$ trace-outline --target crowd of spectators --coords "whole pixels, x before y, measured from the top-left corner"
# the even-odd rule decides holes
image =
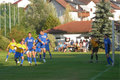
[[[82,40],[74,42],[72,39],[71,41],[62,43],[63,42],[58,42],[57,50],[60,52],[67,52],[65,51],[70,52],[88,52],[89,48],[89,41],[87,40]]]

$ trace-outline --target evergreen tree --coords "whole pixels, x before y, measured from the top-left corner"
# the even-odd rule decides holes
[[[112,23],[110,19],[110,17],[112,17],[113,16],[111,12],[111,9],[110,2],[106,0],[101,0],[100,3],[99,2],[96,6],[96,13],[95,11],[96,16],[92,19],[94,19],[92,26],[92,33],[91,31],[92,35],[93,35],[97,37],[102,44],[103,42],[104,34],[108,34],[111,38],[112,30]]]

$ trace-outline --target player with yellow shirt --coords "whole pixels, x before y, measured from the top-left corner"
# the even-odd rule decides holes
[[[12,42],[10,42],[6,50],[8,51],[8,53],[6,57],[6,61],[5,59],[6,63],[8,59],[10,53],[13,53],[15,56],[15,47],[16,43],[14,39],[12,39]]]
[[[99,46],[98,41],[95,37],[96,36],[91,36],[91,41],[90,41],[92,48],[91,61],[89,62],[93,62],[93,54],[95,53],[96,58],[96,62],[98,62],[98,55],[97,55],[99,47],[97,46]]]
[[[17,63],[17,59],[20,58],[21,58],[21,62],[20,66],[24,65],[23,64],[24,58],[23,54],[24,54],[26,50],[27,52],[27,46],[25,45],[23,40],[22,39],[21,43],[16,44],[16,48],[15,59],[16,65]]]

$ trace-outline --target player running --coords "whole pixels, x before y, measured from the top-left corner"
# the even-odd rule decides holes
[[[45,33],[42,31],[40,31],[39,40],[40,43],[41,41],[41,48],[43,52],[43,62],[45,63],[46,62],[45,57],[46,51],[45,46],[47,39],[47,33]]]
[[[52,56],[50,51],[49,44],[50,44],[51,46],[50,41],[48,38],[45,45],[46,51],[50,52],[49,53],[50,57],[51,60],[52,58]]]
[[[110,63],[111,60],[112,64],[112,66],[113,64],[114,66],[113,61],[109,55],[110,53],[111,47],[111,45],[112,47],[111,42],[108,35],[106,33],[104,36],[104,44],[106,56],[108,64],[109,67]]]
[[[30,60],[30,66],[32,64],[32,60],[31,53],[32,53],[35,64],[36,65],[37,65],[36,60],[36,59],[33,47],[35,46],[33,46],[34,40],[34,39],[31,34],[29,31],[28,36],[25,40],[25,44],[27,45],[29,53],[28,51],[28,55]]]
[[[94,52],[96,57],[96,62],[98,62],[98,55],[97,55],[99,47],[98,46],[98,40],[94,37],[96,36],[91,36],[91,42],[90,40],[92,48],[91,61],[90,60],[91,64],[93,62],[93,58]]]
[[[35,54],[36,56],[38,52],[40,56],[40,62],[41,60],[41,43],[39,41],[39,37],[38,35],[36,41],[35,39],[35,44],[36,48],[35,50]]]
[[[15,45],[16,47],[15,60],[17,66],[18,61],[16,60],[19,58],[21,58],[21,62],[20,66],[24,65],[23,64],[24,58],[23,54],[24,54],[26,50],[27,52],[27,46],[25,45],[23,40],[22,39],[21,43]]]
[[[8,58],[10,53],[13,53],[15,56],[15,47],[13,47],[17,44],[16,43],[14,39],[12,39],[12,42],[10,42],[6,50],[8,51],[8,54],[7,54],[5,62],[7,62]],[[9,52],[8,50],[9,48]]]

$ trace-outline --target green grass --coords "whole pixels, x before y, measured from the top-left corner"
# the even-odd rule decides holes
[[[46,63],[38,62],[38,66],[34,66],[34,61],[31,67],[28,63],[25,55],[25,60],[23,66],[21,67],[18,65],[17,67],[14,60],[13,59],[13,54],[10,54],[8,61],[9,62],[5,62],[5,58],[7,53],[1,51],[0,54],[0,80],[91,80],[96,76],[101,73],[103,73],[94,80],[120,80],[120,68],[119,64],[120,59],[120,55],[118,54],[115,55],[115,66],[110,68],[108,71],[104,72],[105,70],[109,68],[109,67],[106,66],[107,62],[106,61],[105,55],[101,53],[99,55],[99,62],[97,63],[89,63],[90,58],[90,54],[86,53],[64,53],[54,52],[53,55],[53,59],[51,60],[50,61],[49,56],[47,53],[46,58],[47,62]],[[117,53],[119,53],[118,51]]]

